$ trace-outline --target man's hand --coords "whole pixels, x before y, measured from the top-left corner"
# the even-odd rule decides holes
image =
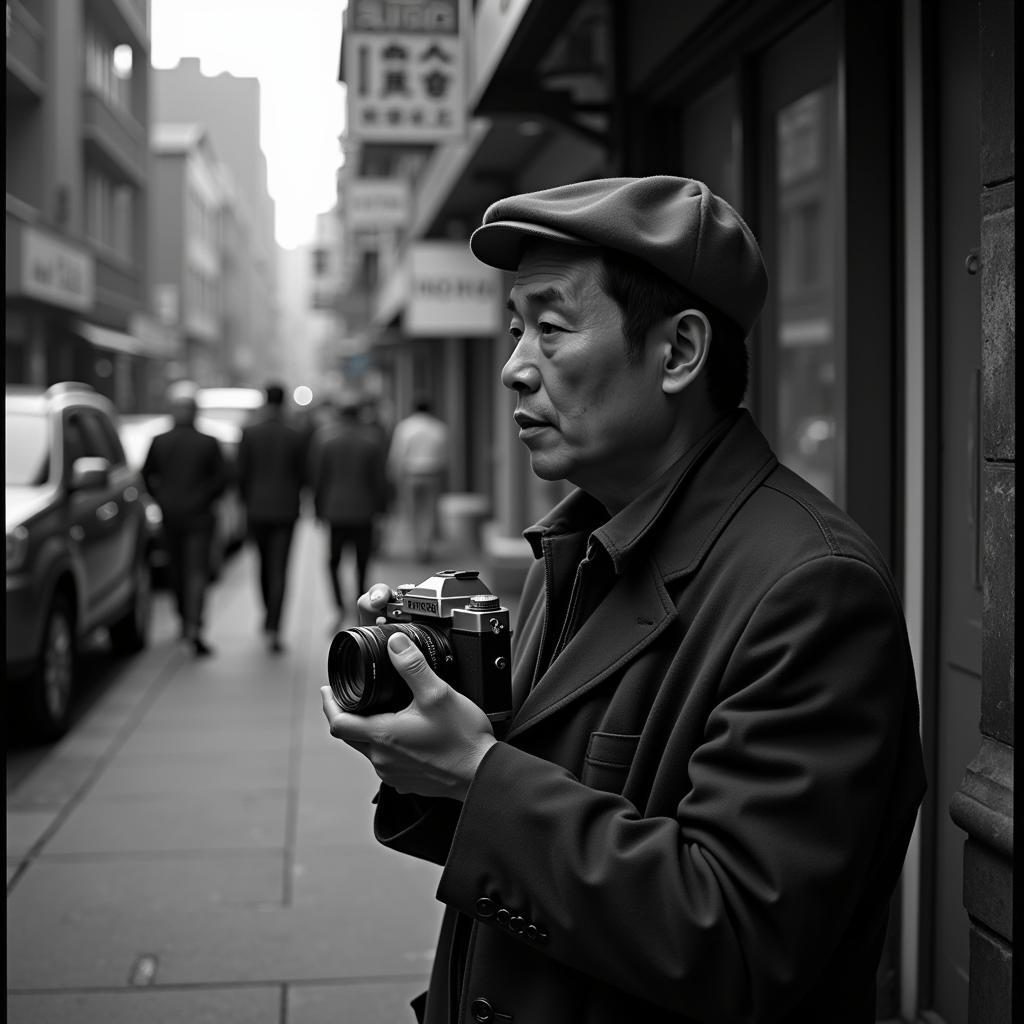
[[[490,721],[479,707],[440,678],[429,667],[421,652],[404,634],[396,633],[388,639],[388,653],[393,665],[412,692],[412,703],[402,711],[362,717],[341,711],[328,685],[321,688],[323,707],[332,734],[368,757],[380,779],[400,792],[463,800],[486,752],[496,741]],[[372,611],[374,586],[366,597]]]

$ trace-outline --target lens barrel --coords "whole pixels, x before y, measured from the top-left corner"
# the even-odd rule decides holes
[[[337,633],[331,642],[328,653],[328,680],[336,701],[344,711],[364,715],[401,710],[411,702],[411,692],[391,663],[387,650],[387,640],[395,632],[404,633],[422,652],[429,666],[437,675],[449,681],[454,665],[454,659],[448,637],[444,631],[419,623],[390,623],[382,625],[355,627]]]

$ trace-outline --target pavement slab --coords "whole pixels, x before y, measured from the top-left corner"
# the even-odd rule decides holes
[[[86,992],[62,994],[7,994],[7,1024],[54,1024],[58,1022],[102,1022],[106,1024],[257,1024],[280,1024],[282,997],[280,986],[267,985],[233,988],[201,988],[177,990],[133,990],[114,992]]]

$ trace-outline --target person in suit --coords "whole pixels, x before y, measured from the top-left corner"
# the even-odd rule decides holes
[[[304,485],[306,444],[302,432],[286,421],[284,411],[284,390],[278,383],[266,387],[266,401],[262,415],[243,429],[237,453],[237,476],[239,489],[246,511],[248,533],[256,548],[258,557],[260,590],[264,611],[262,626],[270,653],[280,653],[284,648],[281,638],[281,626],[291,546],[295,524],[299,517],[301,493]]]
[[[489,208],[469,244],[479,260],[515,274],[508,301],[513,349],[500,378],[516,397],[515,422],[538,477],[572,482],[576,488],[526,534],[536,557],[526,579],[513,643],[512,718],[496,733],[483,711],[430,670],[419,648],[400,632],[389,637],[387,655],[409,688],[410,705],[395,715],[343,714],[327,686],[321,692],[331,733],[368,757],[380,778],[374,833],[385,846],[443,866],[436,896],[446,907],[428,992],[415,1008],[429,1024],[465,1019],[608,1024],[621,1021],[874,1024],[876,978],[891,902],[925,785],[913,664],[896,583],[875,545],[846,513],[781,463],[741,402],[747,385],[746,341],[766,300],[767,274],[756,239],[736,211],[697,180],[656,176],[582,182],[500,200]],[[392,594],[376,583],[360,604],[371,622]]]
[[[148,489],[161,508],[168,556],[168,571],[181,623],[182,637],[190,643],[197,658],[210,655],[214,652],[202,635],[206,591],[210,574],[210,557],[215,521],[216,504],[228,483],[227,469],[219,441],[195,428],[197,387],[190,382],[177,382],[167,392],[174,426],[168,431],[153,438],[143,466],[142,473]]]
[[[341,577],[341,564],[344,551],[351,546],[355,557],[356,596],[365,590],[366,576],[375,541],[376,520],[385,510],[387,501],[386,452],[376,432],[360,422],[360,406],[354,399],[341,402],[337,423],[319,429],[312,445],[310,475],[316,517],[326,526],[328,533],[328,577],[336,612],[335,630],[343,628],[345,613],[344,590]]]

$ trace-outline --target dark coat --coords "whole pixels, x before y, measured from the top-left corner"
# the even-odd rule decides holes
[[[286,422],[278,412],[266,411],[261,419],[245,427],[238,446],[237,461],[238,487],[246,508],[247,520],[253,523],[283,524],[296,522],[300,511],[300,498],[305,475],[306,444],[301,432]]]
[[[310,471],[316,515],[332,525],[366,525],[385,509],[387,501],[386,454],[376,433],[357,423],[342,423],[335,427],[326,428],[313,440]]]
[[[194,426],[177,425],[153,439],[142,470],[147,487],[160,506],[165,521],[169,526],[187,529],[212,528],[214,523],[214,505],[224,491],[228,481],[227,468],[219,442],[211,436],[200,432]]]
[[[508,1015],[517,1024],[661,1022],[874,1022],[875,974],[886,930],[887,914],[924,787],[914,672],[896,586],[874,545],[848,516],[778,462],[747,413],[739,412],[705,440],[681,468],[596,533],[589,561],[593,608],[521,703],[504,739],[487,752],[464,803],[404,797],[382,786],[375,821],[376,837],[386,845],[444,865],[437,896],[447,906],[426,1008],[429,1024],[472,1020],[474,1012]],[[572,579],[589,531],[570,537],[597,503],[576,491],[529,536],[542,556],[527,575],[514,651],[515,690],[527,691],[541,652],[546,606],[568,604],[558,578]],[[459,1012],[450,1007],[450,962],[466,959]]]

